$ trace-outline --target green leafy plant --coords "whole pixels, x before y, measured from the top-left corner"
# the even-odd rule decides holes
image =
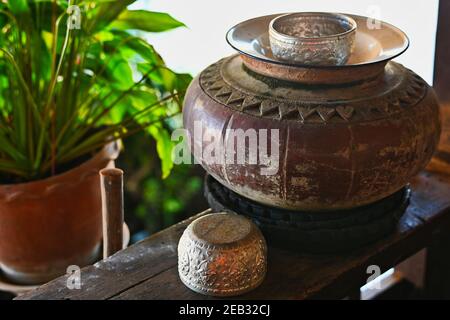
[[[166,66],[163,60],[151,45],[138,36],[136,30],[147,32],[163,32],[184,25],[167,14],[126,8],[136,0],[67,1],[55,0],[11,0],[0,2],[0,147],[0,173],[2,182],[30,181],[59,173],[93,153],[110,141],[124,138],[143,130],[157,141],[157,151],[161,159],[163,176],[167,176],[172,166],[171,157],[170,120],[179,116],[182,101],[187,86],[192,79],[188,74],[176,74]]]

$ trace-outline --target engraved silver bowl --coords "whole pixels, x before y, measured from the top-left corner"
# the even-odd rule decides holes
[[[269,23],[269,37],[271,49],[275,57],[281,60],[296,63],[308,65],[342,65],[347,62],[352,52],[354,45],[357,26],[356,22],[350,17],[342,14],[333,13],[307,12],[284,14],[275,18]]]
[[[255,288],[261,284],[265,276],[267,267],[267,248],[265,240],[260,231],[253,222],[242,216],[234,213],[215,213],[203,216],[195,220],[187,227],[179,241],[178,250],[178,270],[180,278],[187,287],[196,292],[207,295],[218,296],[233,296],[242,294]]]

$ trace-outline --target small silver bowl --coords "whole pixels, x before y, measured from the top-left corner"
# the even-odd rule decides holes
[[[269,23],[269,36],[271,49],[274,56],[278,59],[297,64],[312,65],[342,65],[347,62],[353,49],[357,25],[353,19],[343,14],[331,13],[325,13],[303,12],[282,15],[275,18]]]
[[[267,265],[267,249],[265,240],[256,225],[245,217],[232,213],[215,213],[203,216],[195,220],[187,227],[179,241],[178,250],[178,270],[180,278],[187,287],[196,292],[207,295],[218,296],[233,296],[242,294],[259,286],[265,277]]]

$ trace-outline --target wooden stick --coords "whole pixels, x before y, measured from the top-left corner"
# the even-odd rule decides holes
[[[107,168],[100,171],[102,203],[103,229],[103,257],[104,259],[121,250],[122,249],[123,235],[124,206],[123,203],[123,171],[116,168]]]

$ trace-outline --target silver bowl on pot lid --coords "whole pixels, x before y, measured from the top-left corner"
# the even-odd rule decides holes
[[[300,12],[282,15],[274,18],[269,25],[269,39],[273,55],[279,59],[294,63],[298,63],[310,65],[341,65],[347,62],[353,49],[357,25],[354,19],[348,16],[336,13],[316,12]]]

